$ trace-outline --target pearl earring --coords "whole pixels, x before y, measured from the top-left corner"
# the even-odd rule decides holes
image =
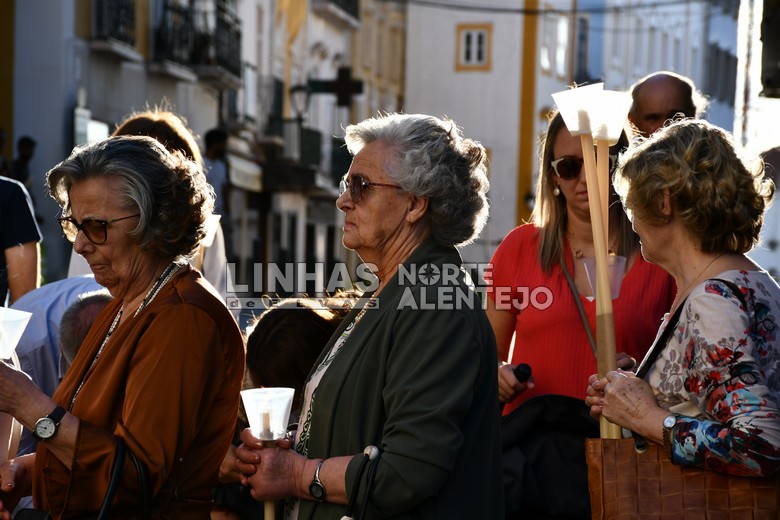
[[[561,192],[559,188],[560,187],[556,185],[553,191],[553,193],[555,196],[559,196]]]

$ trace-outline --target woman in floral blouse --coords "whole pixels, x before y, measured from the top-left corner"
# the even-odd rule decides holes
[[[587,401],[594,417],[603,417],[664,446],[673,462],[738,475],[770,475],[780,468],[780,288],[770,275],[745,255],[758,241],[765,207],[775,191],[773,182],[764,176],[762,162],[751,163],[737,152],[730,134],[704,121],[690,119],[674,122],[626,152],[614,181],[641,241],[643,255],[672,274],[680,290],[660,329],[671,327],[666,343],[648,355],[643,364],[649,369],[643,379],[619,370],[608,373],[604,379],[591,375]]]

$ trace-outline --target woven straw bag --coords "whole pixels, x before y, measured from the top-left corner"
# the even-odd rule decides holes
[[[671,462],[659,445],[647,442],[647,450],[641,453],[636,451],[634,438],[620,439],[586,439],[586,453],[592,516],[593,520],[780,520],[780,473],[762,478],[732,476],[698,468],[676,465]]]

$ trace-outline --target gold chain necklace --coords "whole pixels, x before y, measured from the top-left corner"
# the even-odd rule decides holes
[[[154,299],[160,290],[178,271],[181,266],[173,262],[166,268],[146,295],[140,306],[136,310],[132,317],[134,317]],[[106,346],[106,344],[118,325],[124,310],[124,305],[119,309],[106,334],[87,371],[92,369]],[[85,382],[87,373],[85,373],[72,398],[68,411],[72,411],[76,399]]]
[[[585,257],[585,255],[581,249],[575,246],[572,239],[575,237],[574,233],[570,231],[567,231],[567,235],[570,247],[572,251],[574,258],[579,260]],[[613,255],[617,254],[614,251],[615,248],[611,246],[608,250],[608,255]]]
[[[715,262],[723,255],[723,252],[711,260],[691,281],[682,291],[678,291],[677,295],[670,310],[670,313],[674,312],[677,308],[680,302],[678,300],[683,297],[692,286]]]

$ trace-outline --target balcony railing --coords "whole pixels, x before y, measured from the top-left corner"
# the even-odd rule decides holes
[[[94,0],[94,38],[98,40],[114,40],[135,47],[136,42],[135,27],[135,0]]]
[[[237,16],[221,4],[217,4],[216,11],[204,11],[197,13],[195,45],[193,52],[193,63],[198,66],[215,67],[220,67],[237,78],[241,78],[241,25]]]
[[[159,61],[168,60],[186,66],[190,66],[194,40],[194,27],[193,12],[189,7],[178,4],[170,0],[166,0],[163,7],[162,19],[155,29],[155,38],[154,51],[155,59]]]

